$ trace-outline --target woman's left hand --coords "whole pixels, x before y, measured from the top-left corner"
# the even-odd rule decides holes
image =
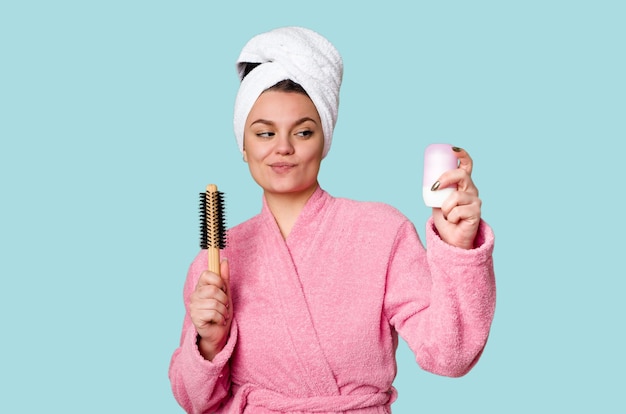
[[[439,188],[443,188],[456,185],[457,189],[444,202],[440,208],[433,208],[433,215],[435,226],[441,238],[449,244],[466,249],[473,248],[481,218],[481,201],[478,195],[478,191],[471,178],[473,163],[471,157],[464,149],[455,152],[459,160],[459,165],[457,169],[445,172],[439,179]]]

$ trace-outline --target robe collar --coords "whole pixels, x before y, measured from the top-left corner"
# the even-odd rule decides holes
[[[307,201],[299,215],[289,235],[286,240],[287,244],[291,245],[293,241],[300,239],[300,237],[310,237],[311,231],[318,227],[319,221],[323,220],[323,216],[326,212],[325,205],[331,201],[332,197],[318,185],[314,192]],[[265,196],[263,196],[263,204],[261,214],[269,227],[280,234],[278,225],[269,207]]]

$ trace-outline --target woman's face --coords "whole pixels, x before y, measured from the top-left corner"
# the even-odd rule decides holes
[[[268,90],[262,93],[254,104],[246,120],[244,132],[244,160],[248,163],[252,178],[269,194],[303,193],[312,193],[317,186],[317,178],[322,158],[324,139],[320,117],[310,97],[300,93]]]

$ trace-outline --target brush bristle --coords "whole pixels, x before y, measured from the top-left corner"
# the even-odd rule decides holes
[[[224,197],[222,192],[218,191],[208,191],[199,194],[200,198],[200,249],[207,249],[211,247],[222,249],[226,247],[226,231],[224,209]]]

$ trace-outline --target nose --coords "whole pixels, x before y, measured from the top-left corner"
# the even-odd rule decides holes
[[[291,141],[291,137],[287,134],[279,134],[276,141],[276,145],[275,150],[277,154],[285,155],[289,155],[293,154],[295,149]]]

